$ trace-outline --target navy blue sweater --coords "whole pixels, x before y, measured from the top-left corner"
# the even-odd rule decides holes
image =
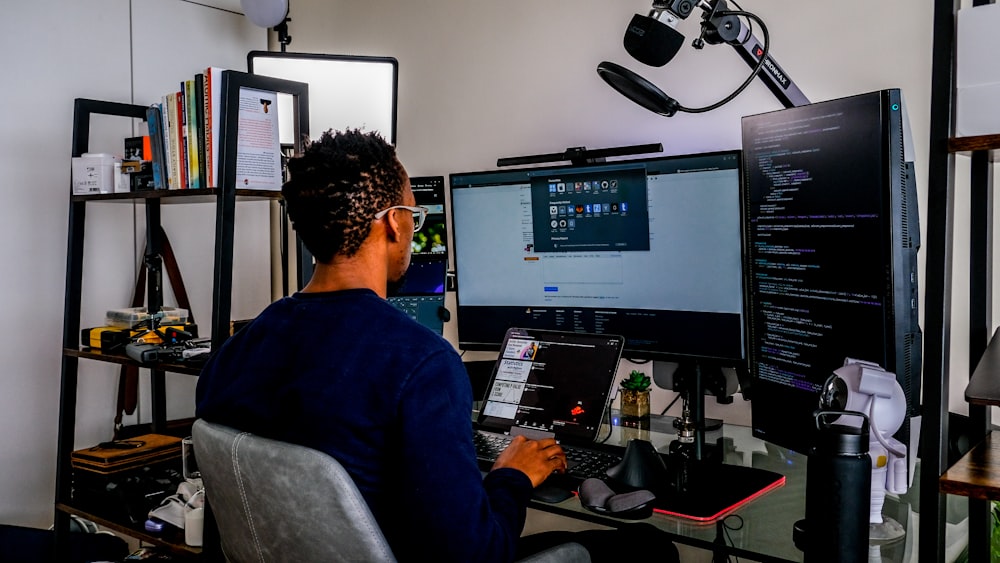
[[[522,472],[510,469],[494,470],[483,480],[476,461],[472,438],[470,382],[459,357],[447,341],[418,324],[369,290],[350,290],[330,293],[298,294],[275,302],[215,353],[202,372],[197,387],[197,417],[260,435],[303,445],[328,453],[343,465],[355,481],[399,560],[506,561],[512,561],[531,493],[531,482]]]

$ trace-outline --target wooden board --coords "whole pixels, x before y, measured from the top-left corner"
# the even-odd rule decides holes
[[[979,444],[972,449],[940,477],[939,486],[942,493],[966,496],[974,498],[991,500],[1000,499],[1000,440],[995,439],[991,433]]]
[[[154,434],[146,434],[123,441],[130,443],[140,443],[139,447],[123,449],[112,447],[111,448],[98,446],[74,451],[71,457],[73,467],[103,473],[115,472],[180,456],[181,452],[181,439],[173,436]]]

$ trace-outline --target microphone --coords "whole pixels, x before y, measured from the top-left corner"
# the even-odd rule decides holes
[[[635,59],[649,66],[661,67],[671,60],[681,48],[685,38],[680,32],[652,17],[635,14],[627,28],[623,41],[626,51]]]
[[[646,109],[665,117],[672,117],[680,108],[680,103],[666,94],[656,86],[636,73],[615,63],[604,61],[598,65],[597,70],[602,79],[618,92]]]

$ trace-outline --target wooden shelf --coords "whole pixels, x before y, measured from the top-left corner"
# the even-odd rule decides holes
[[[991,153],[991,161],[995,159],[997,149],[1000,149],[1000,134],[988,135],[965,137],[953,137],[948,140],[948,151],[951,153],[959,153],[988,150],[995,151]]]
[[[211,188],[210,189],[178,190],[152,190],[122,193],[83,195],[71,195],[72,202],[106,201],[128,203],[141,203],[147,200],[157,200],[165,204],[211,203],[217,200],[219,193],[219,189]],[[236,195],[239,200],[276,200],[281,199],[281,192],[273,190],[258,190],[236,189]]]
[[[993,440],[993,434],[989,434],[983,441],[972,449],[940,477],[939,486],[942,493],[958,495],[987,500],[1000,499],[1000,440]]]
[[[142,364],[123,354],[115,354],[103,353],[99,350],[83,349],[64,348],[64,356],[89,359],[99,361],[127,365],[132,365],[143,368],[160,370],[175,373],[179,373],[198,376],[201,373],[202,365],[192,365],[168,363],[146,364]]]
[[[150,544],[167,549],[173,554],[188,557],[199,557],[202,553],[202,548],[189,546],[184,543],[184,531],[168,525],[162,533],[154,534],[146,531],[141,524],[124,523],[65,503],[56,503],[56,509],[94,522],[100,526]]]

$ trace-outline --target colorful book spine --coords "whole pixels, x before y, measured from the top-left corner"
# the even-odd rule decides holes
[[[187,141],[186,107],[184,90],[182,84],[182,89],[177,92],[177,104],[178,126],[177,130],[179,155],[178,160],[180,165],[181,177],[181,189],[190,189],[190,165],[188,156]]]
[[[162,118],[158,104],[154,104],[146,110],[148,135],[150,143],[150,157],[153,177],[154,189],[166,189],[164,167],[165,161],[163,147]]]
[[[167,94],[167,121],[169,132],[169,141],[170,163],[168,175],[168,181],[171,189],[184,189],[184,177],[182,171],[179,130],[178,101],[176,92]]]
[[[220,132],[222,115],[221,111],[222,97],[222,73],[225,69],[218,67],[208,67],[205,72],[207,93],[206,114],[206,157],[209,167],[208,181],[210,187],[218,188],[220,184],[219,171],[219,162],[221,133]]]
[[[195,74],[194,83],[194,95],[196,114],[195,127],[197,142],[197,152],[199,171],[198,177],[200,187],[204,188],[208,188],[207,174],[208,170],[205,129],[205,77],[203,73]]]
[[[194,79],[184,81],[185,103],[185,121],[187,145],[187,153],[189,164],[189,186],[193,189],[198,189],[202,187],[200,181],[200,173],[197,126],[198,121],[197,116],[197,111],[198,97],[195,92]]]
[[[164,155],[164,165],[163,169],[165,182],[167,189],[175,189],[176,179],[172,176],[174,173],[171,169],[170,165],[171,161],[170,130],[167,110],[168,106],[166,94],[161,99],[159,106],[161,119],[162,131],[162,144]]]

